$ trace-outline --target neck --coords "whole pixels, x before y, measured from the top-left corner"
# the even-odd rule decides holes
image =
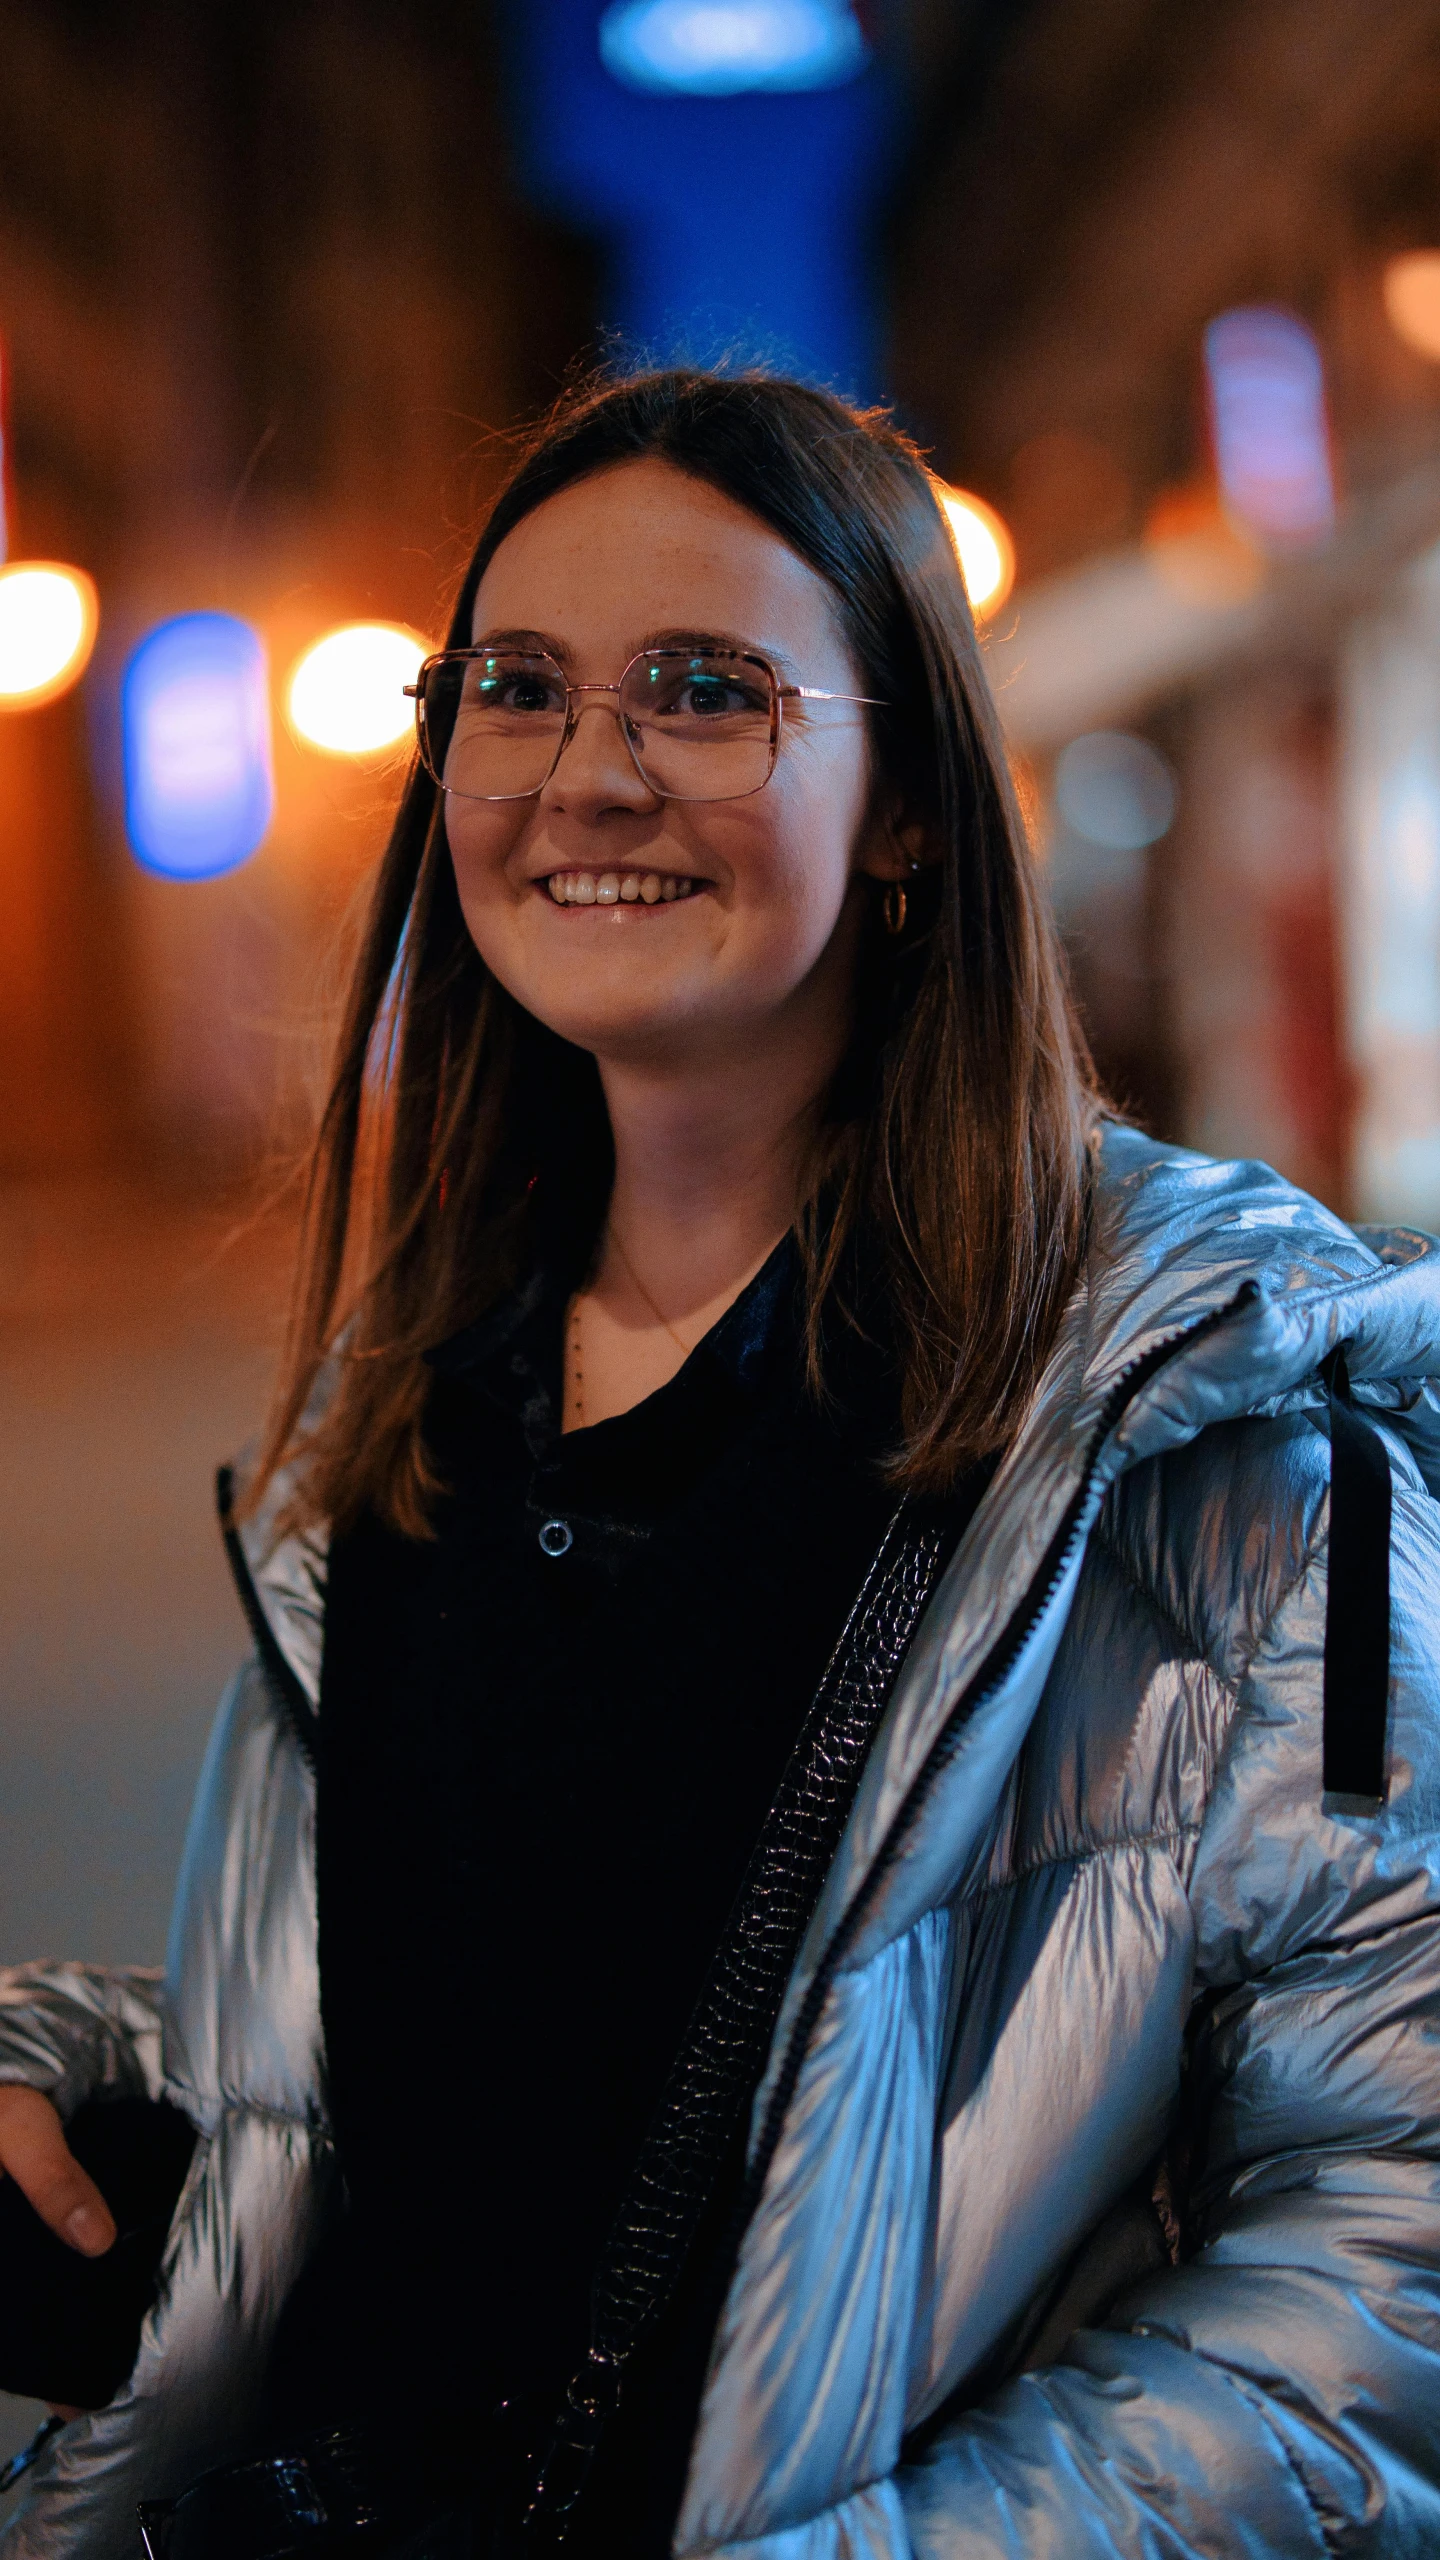
[[[813,1061],[791,1067],[771,1056],[729,1062],[723,1073],[600,1062],[614,1142],[615,1174],[609,1223],[643,1283],[671,1319],[683,1322],[736,1293],[794,1221],[804,1160],[818,1100]]]

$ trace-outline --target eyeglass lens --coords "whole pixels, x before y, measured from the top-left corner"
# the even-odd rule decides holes
[[[656,793],[668,798],[710,800],[746,796],[762,787],[772,768],[776,730],[775,682],[765,664],[731,652],[657,651],[640,656],[626,669],[618,691],[618,708],[635,765]],[[446,656],[430,663],[423,686],[425,759],[432,773],[452,794],[485,800],[530,796],[541,790],[555,764],[565,733],[568,698],[565,676],[554,660],[539,654],[485,653],[469,658]]]

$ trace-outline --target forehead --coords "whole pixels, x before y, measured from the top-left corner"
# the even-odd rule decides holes
[[[650,634],[679,628],[724,631],[797,661],[849,664],[830,587],[781,537],[726,494],[660,460],[646,458],[609,467],[545,500],[504,538],[484,574],[475,604],[474,634],[526,627],[563,641],[575,653],[644,647]]]

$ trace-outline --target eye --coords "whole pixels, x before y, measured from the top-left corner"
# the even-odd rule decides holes
[[[761,669],[752,671],[729,660],[668,660],[658,657],[645,663],[639,682],[627,684],[627,707],[643,718],[660,718],[698,726],[742,719],[769,719],[770,697],[768,683]]]
[[[674,707],[686,714],[696,717],[724,716],[752,706],[743,687],[732,680],[709,673],[691,675],[680,689],[679,698]]]
[[[553,689],[540,678],[528,673],[513,677],[496,689],[496,697],[506,708],[521,712],[545,710],[553,706]]]
[[[467,689],[467,699],[474,710],[520,717],[564,715],[566,700],[565,684],[555,669],[522,661],[504,661],[486,658],[474,664]]]

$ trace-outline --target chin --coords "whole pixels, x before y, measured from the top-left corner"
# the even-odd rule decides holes
[[[704,1033],[691,1009],[658,1009],[652,1005],[627,1007],[569,1006],[550,1004],[529,1007],[558,1037],[607,1061],[653,1064],[669,1058],[682,1058]]]
[[[561,1039],[601,1055],[648,1055],[707,1026],[713,1012],[716,989],[695,982],[710,975],[707,969],[660,971],[655,956],[627,948],[611,957],[587,936],[586,945],[572,964],[530,952],[480,948],[487,964],[516,1000]]]

